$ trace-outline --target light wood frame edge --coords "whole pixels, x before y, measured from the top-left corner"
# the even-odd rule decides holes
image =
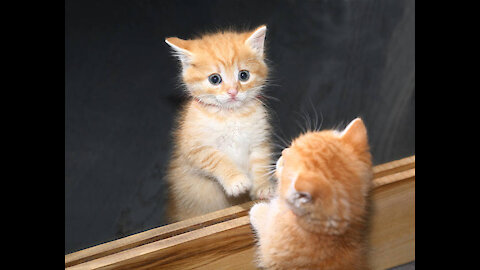
[[[244,204],[235,206],[190,219],[160,227],[149,230],[69,254],[65,255],[65,269],[96,269],[106,267],[110,268],[128,261],[136,261],[136,258],[146,258],[151,257],[177,245],[181,245],[198,238],[211,237],[212,235],[239,228],[250,230],[247,214],[249,209],[255,204],[255,200]],[[415,175],[415,155],[402,159],[375,166],[373,170],[374,174],[373,187],[376,189],[410,179],[414,179]]]

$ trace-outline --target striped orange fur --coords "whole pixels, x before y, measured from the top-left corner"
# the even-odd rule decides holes
[[[253,199],[271,197],[274,192],[274,184],[268,175],[271,151],[269,143],[270,129],[267,110],[258,98],[262,91],[268,74],[268,69],[264,60],[264,43],[266,27],[262,26],[253,31],[243,32],[226,31],[202,36],[196,39],[185,40],[174,37],[165,39],[181,62],[182,70],[181,77],[187,92],[192,98],[183,108],[177,120],[177,126],[174,134],[174,149],[167,174],[169,193],[168,214],[170,221],[177,221],[214,211]],[[215,84],[210,77],[216,76]]]
[[[277,162],[277,176],[279,180],[278,196],[269,202],[256,204],[250,211],[250,220],[258,238],[258,266],[268,269],[311,269],[334,270],[368,269],[365,238],[369,191],[373,174],[366,129],[361,119],[357,118],[349,124],[345,130],[341,132],[330,130],[306,133],[294,140],[289,148],[284,149],[280,158]]]

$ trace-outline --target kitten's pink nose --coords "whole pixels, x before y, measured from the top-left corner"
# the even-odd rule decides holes
[[[232,88],[227,91],[227,92],[231,97],[235,97],[238,93],[238,90],[236,88]]]

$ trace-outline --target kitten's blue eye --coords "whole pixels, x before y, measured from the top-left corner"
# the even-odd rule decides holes
[[[212,74],[208,77],[209,82],[213,85],[217,85],[221,83],[222,79],[220,75],[216,73]]]
[[[250,76],[249,71],[245,70],[241,70],[243,71],[240,71],[238,76],[239,80],[243,82],[248,81],[248,80]]]

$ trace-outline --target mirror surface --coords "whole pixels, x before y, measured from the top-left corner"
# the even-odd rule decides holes
[[[163,179],[172,148],[171,138],[176,114],[186,99],[178,82],[179,66],[163,38],[175,36],[187,39],[203,32],[233,26],[248,30],[265,23],[268,27],[266,38],[266,55],[270,69],[270,82],[265,92],[271,97],[266,102],[271,112],[276,158],[284,145],[283,140],[289,141],[317,118],[323,129],[338,127],[342,128],[356,117],[361,116],[368,130],[374,165],[415,154],[415,6],[413,0],[405,1],[269,1],[132,1],[118,2],[65,0],[65,254],[166,224],[166,184]]]

